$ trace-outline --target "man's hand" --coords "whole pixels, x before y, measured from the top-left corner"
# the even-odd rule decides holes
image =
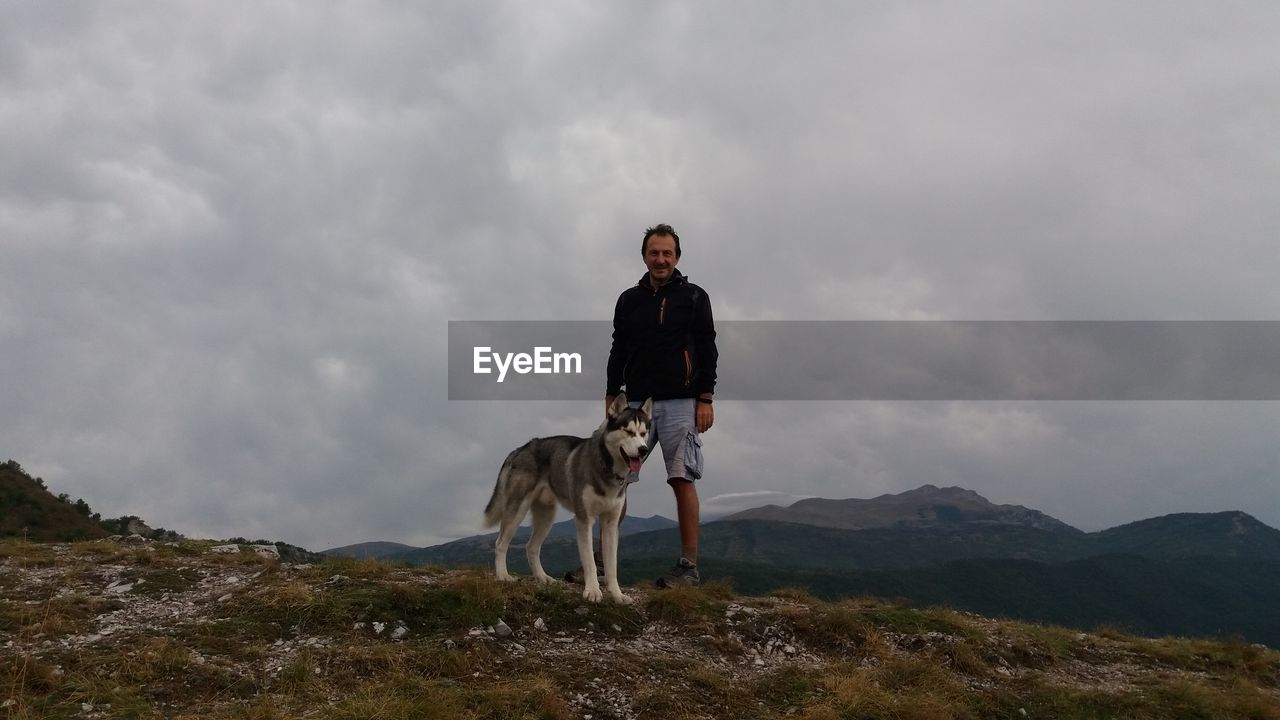
[[[695,417],[696,428],[699,433],[703,433],[710,429],[714,422],[714,414],[713,405],[702,402],[696,402]]]

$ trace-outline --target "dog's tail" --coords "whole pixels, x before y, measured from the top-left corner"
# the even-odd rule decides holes
[[[492,527],[500,523],[503,512],[503,499],[507,494],[507,488],[513,460],[518,450],[510,452],[502,466],[498,475],[494,490],[489,501],[484,510],[484,528]]]

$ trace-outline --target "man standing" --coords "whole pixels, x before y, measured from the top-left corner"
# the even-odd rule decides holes
[[[624,387],[629,400],[636,405],[648,398],[654,399],[649,446],[655,434],[662,449],[669,483],[675,494],[681,542],[680,558],[668,575],[658,580],[659,588],[682,584],[701,584],[697,564],[699,501],[695,483],[704,473],[700,434],[710,429],[714,421],[713,402],[718,354],[710,302],[705,291],[690,282],[676,268],[681,255],[680,237],[670,225],[660,224],[646,230],[641,253],[648,270],[637,285],[624,291],[617,300],[613,321],[613,340],[607,367],[606,409]]]

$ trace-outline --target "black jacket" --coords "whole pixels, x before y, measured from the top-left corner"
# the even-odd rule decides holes
[[[629,400],[689,398],[714,391],[718,354],[715,343],[716,335],[709,298],[703,289],[690,282],[676,269],[672,279],[656,291],[650,286],[647,272],[638,284],[621,293],[616,306],[613,321],[613,340],[607,367],[607,395],[618,395],[624,384]]]

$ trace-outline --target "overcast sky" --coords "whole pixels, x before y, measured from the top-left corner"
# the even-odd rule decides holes
[[[1280,320],[1280,43],[1280,5],[1260,2],[452,3],[299,2],[31,2],[0,5],[0,453],[107,516],[128,513],[193,536],[275,538],[316,549],[375,539],[427,545],[474,533],[504,454],[533,435],[588,434],[600,420],[601,402],[449,402],[446,383],[447,320],[608,320],[618,293],[644,273],[638,246],[646,225],[669,221],[682,235],[681,269],[709,292],[718,320]],[[929,484],[966,486],[999,503],[1025,504],[1089,531],[1169,512],[1241,509],[1280,527],[1280,404],[1269,402],[722,402],[706,442],[705,511],[717,512],[802,496],[868,497]],[[675,514],[656,462],[631,494],[631,514]]]

